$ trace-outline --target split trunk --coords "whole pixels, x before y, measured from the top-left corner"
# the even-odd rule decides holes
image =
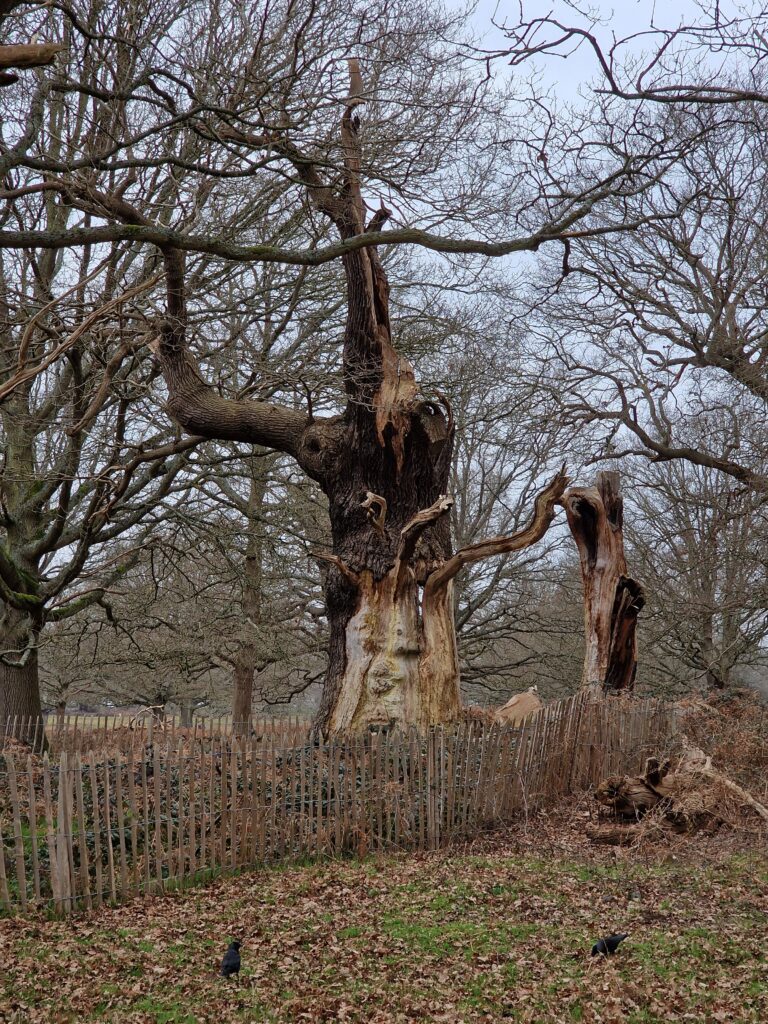
[[[645,602],[642,586],[628,575],[623,540],[623,500],[620,493],[620,476],[614,472],[601,472],[593,487],[568,489],[564,501],[569,526],[579,552],[584,592],[585,656],[582,680],[582,686],[603,688],[606,692],[627,691],[634,687],[637,664],[636,628],[638,615]]]
[[[204,382],[187,349],[183,254],[166,247],[164,251],[169,309],[157,348],[169,392],[169,411],[190,433],[263,445],[291,455],[328,496],[332,551],[315,553],[324,565],[324,584],[330,633],[329,662],[318,724],[326,732],[358,731],[377,724],[428,727],[456,719],[460,713],[459,670],[453,612],[453,578],[466,562],[505,553],[535,543],[548,528],[567,481],[562,470],[539,496],[530,526],[509,538],[493,538],[452,555],[447,496],[454,429],[449,405],[439,394],[430,399],[420,393],[410,361],[393,348],[389,317],[389,286],[376,247],[350,249],[342,256],[348,297],[341,370],[348,403],[342,415],[315,419],[311,407],[304,414],[294,407],[224,398]],[[356,60],[350,60],[350,92],[340,124],[340,167],[330,176],[280,132],[254,138],[232,129],[227,139],[251,148],[268,146],[290,163],[318,211],[328,217],[343,240],[382,229],[390,213],[382,207],[367,223],[360,182],[361,167],[360,70]]]

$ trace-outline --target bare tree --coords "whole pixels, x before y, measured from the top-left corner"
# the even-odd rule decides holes
[[[766,324],[766,132],[768,108],[764,68],[766,12],[725,15],[718,6],[703,5],[698,19],[666,30],[657,21],[638,35],[606,42],[604,27],[586,16],[562,22],[550,14],[506,25],[511,45],[504,55],[515,64],[533,57],[567,56],[579,47],[595,56],[594,94],[608,121],[644,123],[649,137],[665,137],[676,131],[680,144],[674,172],[644,192],[622,197],[620,205],[638,228],[625,236],[582,237],[569,243],[563,262],[550,262],[547,285],[535,295],[542,311],[541,334],[549,339],[550,370],[565,398],[566,413],[578,422],[598,426],[595,454],[606,458],[638,453],[658,462],[681,458],[726,473],[760,491],[768,487],[763,467],[768,435],[760,422],[768,401],[768,350]],[[735,429],[704,436],[696,425],[716,407],[733,416]],[[739,416],[746,414],[755,428],[748,434],[737,429]]]
[[[333,550],[317,553],[330,566],[325,584],[331,649],[320,720],[333,731],[380,721],[435,723],[458,714],[459,677],[453,608],[453,579],[465,565],[527,547],[544,535],[567,480],[561,471],[538,496],[530,523],[509,536],[495,536],[451,552],[447,497],[455,423],[450,407],[438,395],[421,392],[410,360],[396,348],[382,245],[412,243],[448,254],[503,256],[589,235],[632,231],[646,220],[629,217],[627,200],[648,188],[677,158],[674,130],[644,146],[643,126],[596,132],[593,123],[558,121],[536,98],[509,114],[510,89],[499,90],[448,38],[460,28],[460,16],[440,16],[430,5],[404,12],[381,0],[357,19],[331,1],[277,4],[253,22],[237,3],[215,2],[203,14],[171,0],[160,0],[142,20],[129,5],[83,4],[45,10],[45,27],[68,38],[67,60],[57,77],[42,80],[19,108],[3,154],[18,179],[5,197],[14,203],[42,196],[56,219],[35,229],[22,209],[0,238],[7,250],[100,253],[109,245],[136,257],[144,242],[159,249],[167,295],[155,348],[168,390],[168,412],[193,437],[273,447],[293,459],[328,497]],[[197,346],[196,316],[205,302],[200,257],[312,267],[340,258],[346,285],[347,317],[342,342],[340,402],[335,415],[320,415],[303,381],[285,380],[286,395],[260,394],[258,366],[244,395],[210,374]],[[67,151],[38,150],[33,126],[52,112],[78,126]],[[21,376],[32,381],[69,347],[22,359]],[[352,57],[349,89],[339,86],[350,53],[365,55],[365,77]],[[150,248],[140,285],[161,270]],[[385,223],[397,218],[416,224],[384,232]],[[594,211],[616,195],[602,220]]]
[[[684,686],[697,678],[708,688],[721,689],[733,684],[743,669],[766,662],[765,640],[768,635],[768,589],[766,585],[766,534],[768,515],[764,496],[733,481],[730,476],[680,460],[669,464],[631,466],[630,509],[627,534],[632,558],[647,585],[649,605],[644,615],[645,653],[643,674],[663,688]]]
[[[12,44],[0,45],[0,87],[13,85],[19,80],[19,75],[15,71],[9,71],[6,69],[24,69],[50,65],[63,47],[56,43],[26,42],[17,42]],[[4,30],[7,24],[6,19],[15,9],[21,6],[20,0],[0,0],[0,31]]]

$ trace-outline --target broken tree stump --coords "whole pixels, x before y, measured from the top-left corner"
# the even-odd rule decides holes
[[[571,488],[565,493],[563,501],[570,530],[578,548],[584,589],[585,653],[582,686],[600,688],[607,692],[630,691],[634,685],[637,663],[636,630],[638,614],[646,602],[642,586],[628,575],[623,540],[623,501],[620,491],[620,475],[616,472],[600,472],[593,487]]]

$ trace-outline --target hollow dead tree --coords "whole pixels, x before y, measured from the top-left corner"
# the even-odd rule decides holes
[[[563,500],[569,526],[579,552],[584,591],[585,655],[582,686],[600,687],[606,691],[624,691],[633,689],[637,665],[636,627],[638,615],[645,602],[642,586],[628,575],[623,539],[623,501],[620,491],[620,475],[616,472],[600,472],[592,487],[568,489]]]
[[[330,733],[362,729],[373,723],[415,724],[424,727],[456,718],[460,710],[459,676],[451,581],[467,562],[523,548],[544,536],[568,481],[562,470],[537,497],[531,523],[513,536],[492,538],[452,554],[448,514],[452,502],[447,493],[454,427],[448,402],[421,397],[412,365],[393,348],[390,327],[387,277],[375,247],[348,250],[343,257],[348,307],[341,364],[347,402],[343,414],[325,419],[271,403],[225,399],[204,381],[187,347],[183,253],[162,245],[167,281],[167,316],[156,348],[169,391],[168,411],[185,429],[197,435],[264,445],[291,455],[328,495],[333,551],[316,553],[327,569],[324,583],[330,632],[329,663],[318,723]],[[281,133],[256,137],[228,131],[227,140],[251,149],[270,147],[292,165],[315,207],[331,221],[342,240],[382,228],[390,213],[382,207],[367,224],[361,188],[360,79],[357,61],[350,61],[351,85],[340,126],[342,158],[338,175],[319,168]],[[103,197],[105,207],[119,219],[146,224],[123,201]]]

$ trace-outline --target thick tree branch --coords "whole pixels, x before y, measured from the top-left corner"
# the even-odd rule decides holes
[[[235,262],[258,262],[308,266],[319,266],[366,247],[411,244],[437,252],[500,257],[518,252],[535,251],[547,242],[631,231],[660,218],[651,215],[628,222],[571,230],[576,223],[586,217],[603,195],[601,194],[583,203],[576,211],[531,234],[498,242],[441,236],[415,228],[405,228],[388,231],[370,231],[344,239],[334,244],[308,249],[288,249],[272,245],[240,245],[208,236],[188,235],[176,230],[155,225],[112,224],[94,227],[43,231],[26,230],[0,232],[0,247],[11,249],[50,249],[73,248],[119,241],[152,243],[160,247],[172,247],[182,251],[213,255]]]
[[[303,433],[310,424],[308,416],[288,408],[258,401],[244,401],[224,398],[205,382],[186,346],[186,309],[183,254],[175,249],[163,246],[162,251],[166,271],[167,313],[156,349],[169,390],[168,413],[189,432],[204,437],[264,445],[298,457]]]
[[[594,421],[618,421],[630,430],[642,443],[647,451],[638,453],[648,455],[653,462],[664,462],[682,459],[697,465],[717,470],[730,476],[758,491],[768,491],[768,477],[732,460],[716,456],[701,450],[683,445],[672,445],[653,438],[649,432],[642,427],[626,404],[621,411],[590,411],[584,419]]]
[[[431,506],[416,513],[400,531],[400,545],[397,557],[400,562],[407,564],[413,556],[419,539],[426,528],[448,512],[453,507],[454,499],[446,495],[440,495],[437,501]]]
[[[431,506],[416,513],[400,531],[400,543],[394,569],[396,577],[396,592],[399,591],[409,572],[419,539],[427,528],[451,510],[454,503],[453,498],[446,495],[440,495],[437,501]]]
[[[21,69],[48,65],[52,63],[58,53],[66,48],[60,44],[45,43],[35,44],[13,44],[0,46],[0,69],[14,68]],[[0,71],[0,86],[11,85],[18,81],[18,75]]]
[[[539,541],[546,533],[554,518],[556,506],[561,503],[562,497],[569,480],[566,474],[566,468],[565,464],[544,489],[536,496],[533,516],[530,522],[521,530],[509,536],[488,538],[475,544],[463,548],[430,575],[425,586],[425,597],[446,586],[465,565],[496,555],[524,549]]]

